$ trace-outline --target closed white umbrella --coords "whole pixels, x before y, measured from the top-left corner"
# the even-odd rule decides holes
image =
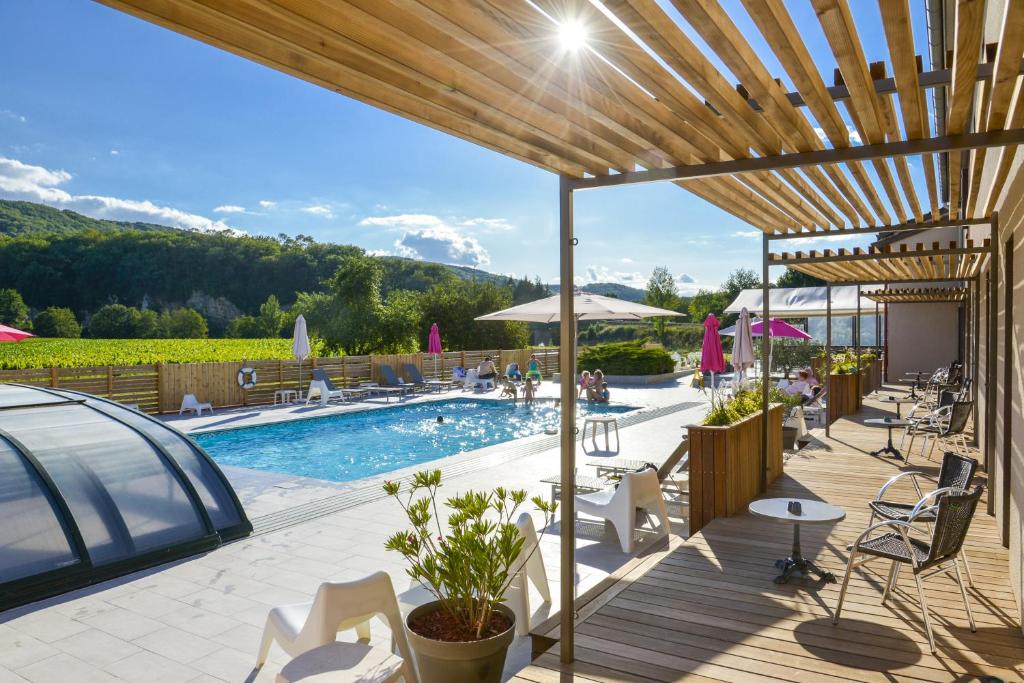
[[[731,362],[739,376],[745,377],[746,368],[752,368],[754,363],[754,351],[749,310],[745,307],[740,312],[735,331],[735,336],[733,344]]]
[[[311,351],[307,331],[307,326],[303,315],[297,315],[293,332],[293,342],[292,349],[293,357],[299,361],[299,375],[298,379],[299,387],[299,397],[301,400],[302,394],[302,384],[301,379],[302,361],[310,355]]]

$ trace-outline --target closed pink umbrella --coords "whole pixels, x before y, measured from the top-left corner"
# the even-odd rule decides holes
[[[30,333],[19,330],[15,328],[4,325],[0,325],[0,342],[17,342],[23,339],[34,336]]]
[[[725,372],[725,363],[721,340],[718,330],[719,322],[714,314],[709,314],[704,323],[705,330],[701,353],[700,372],[711,372],[713,392],[715,387],[715,374]]]
[[[435,363],[435,380],[438,376],[437,365],[437,358],[439,354],[443,353],[441,339],[438,325],[433,323],[429,333],[428,344],[428,353],[433,354]]]

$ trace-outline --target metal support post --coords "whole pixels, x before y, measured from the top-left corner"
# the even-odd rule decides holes
[[[574,498],[576,430],[575,409],[576,394],[573,379],[575,375],[575,353],[574,278],[573,253],[575,244],[573,225],[573,193],[567,176],[561,176],[559,187],[560,225],[560,355],[559,359],[561,408],[560,459],[561,492],[560,499],[561,530],[560,597],[560,658],[563,663],[571,663],[574,659],[575,583],[575,523]]]
[[[768,464],[769,425],[768,420],[769,410],[770,370],[769,360],[770,354],[770,343],[769,262],[769,241],[765,233],[762,238],[762,301],[763,305],[762,330],[762,406],[763,410],[761,426],[761,433],[760,492],[767,492],[768,478],[767,468]]]

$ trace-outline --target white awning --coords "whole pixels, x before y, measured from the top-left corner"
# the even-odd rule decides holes
[[[773,288],[769,290],[769,312],[772,317],[817,317],[826,315],[826,305],[827,287],[784,288]],[[832,316],[850,316],[857,314],[857,286],[837,286],[832,288]],[[745,306],[752,314],[763,315],[762,289],[743,289],[735,300],[725,309],[725,313],[739,313]],[[861,314],[873,313],[874,303],[866,300],[861,303]]]

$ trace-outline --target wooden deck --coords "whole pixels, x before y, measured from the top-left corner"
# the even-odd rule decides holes
[[[790,527],[744,514],[716,520],[688,540],[673,538],[667,547],[635,563],[630,571],[582,606],[576,630],[576,663],[561,665],[557,643],[513,679],[516,683],[562,681],[756,681],[776,679],[787,681],[953,681],[995,676],[1007,681],[1024,679],[1024,639],[1009,583],[1007,552],[1001,546],[994,518],[987,516],[983,498],[972,526],[967,549],[975,581],[969,593],[978,629],[971,633],[955,582],[941,574],[925,582],[939,654],[930,654],[911,572],[903,572],[897,592],[884,607],[879,600],[888,565],[882,560],[853,575],[839,626],[830,623],[840,586],[799,579],[781,587],[773,584],[774,560],[787,556],[791,541]],[[848,517],[833,526],[803,526],[803,552],[842,579],[847,556],[846,547],[869,523],[867,503],[886,479],[900,471],[900,462],[867,454],[884,442],[885,431],[862,427],[860,419],[886,413],[870,402],[856,418],[835,423],[831,440],[813,443],[786,462],[785,474],[770,487],[769,496],[818,498],[844,507]],[[915,455],[909,468],[937,471],[937,464]],[[557,626],[542,635],[558,638]]]

